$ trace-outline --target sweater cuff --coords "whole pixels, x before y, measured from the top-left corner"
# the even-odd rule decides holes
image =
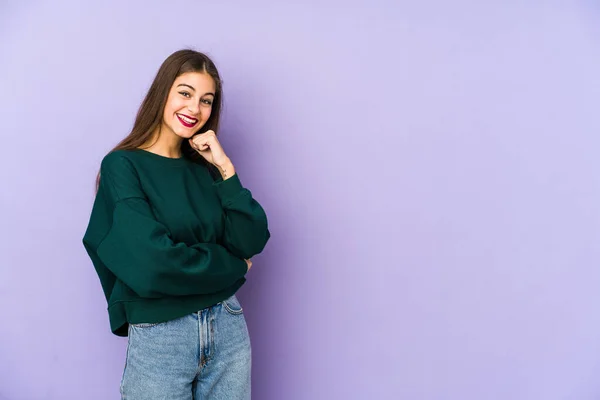
[[[237,171],[233,176],[225,180],[219,180],[214,182],[213,185],[216,188],[218,195],[223,203],[233,199],[239,195],[244,189],[238,176]]]
[[[240,278],[244,278],[245,276],[248,272],[248,266],[247,262],[243,259],[237,259],[241,262],[238,262],[240,270]]]

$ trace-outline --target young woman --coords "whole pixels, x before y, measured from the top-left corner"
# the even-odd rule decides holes
[[[270,237],[264,210],[241,183],[234,166],[217,139],[222,99],[222,84],[215,65],[206,55],[192,50],[181,50],[170,55],[161,66],[139,110],[131,133],[103,158],[97,181],[97,193],[83,242],[99,277],[107,301],[111,331],[118,336],[128,336],[126,361],[121,386],[122,398],[131,400],[178,399],[250,399],[251,346],[245,319],[235,294],[245,281],[245,275],[252,265],[250,258],[262,251]]]

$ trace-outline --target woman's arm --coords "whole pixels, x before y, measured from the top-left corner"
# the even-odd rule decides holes
[[[189,246],[184,243],[175,243],[166,227],[157,221],[141,188],[135,169],[125,156],[107,156],[101,166],[101,186],[102,194],[108,197],[113,206],[113,220],[109,231],[97,247],[97,255],[110,271],[141,297],[161,297],[165,295],[188,295],[214,292],[230,286],[245,275],[249,266],[243,258],[233,254],[224,247],[213,243],[201,243]]]

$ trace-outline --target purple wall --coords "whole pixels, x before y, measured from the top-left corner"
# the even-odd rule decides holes
[[[239,295],[246,309],[254,350],[254,398],[263,400],[350,399],[466,400],[583,400],[600,398],[600,77],[600,7],[594,2],[443,1],[285,2],[120,2],[5,2],[0,7],[0,116],[2,122],[0,288],[0,400],[117,399],[127,341],[111,335],[99,282],[81,243],[93,199],[93,182],[101,159],[130,129],[137,108],[163,58],[178,48],[189,45],[212,54],[224,76],[227,106],[222,141],[244,182],[268,211],[272,238],[264,253],[256,258],[248,282]]]

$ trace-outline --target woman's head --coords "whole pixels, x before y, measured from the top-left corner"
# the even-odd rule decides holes
[[[212,116],[212,109],[216,94],[216,86],[213,78],[208,74],[204,72],[196,72],[192,71],[183,73],[176,78],[169,91],[166,102],[163,107],[161,127],[160,132],[164,132],[168,131],[184,139],[189,139],[201,129],[205,126]]]
[[[138,147],[147,142],[158,129],[167,127],[173,129],[175,133],[186,139],[198,132],[203,132],[209,130],[218,131],[222,101],[222,87],[221,80],[215,65],[209,57],[202,53],[186,49],[171,54],[162,64],[149,90],[138,111],[134,126],[129,136],[120,143],[116,149],[122,149]],[[178,113],[199,119],[192,128],[187,128],[178,118]],[[185,139],[181,145],[189,145]]]
[[[133,149],[146,145],[151,140],[157,140],[156,136],[164,133],[179,135],[182,139],[181,150],[183,155],[193,160],[202,162],[203,158],[191,147],[187,139],[197,133],[212,130],[218,135],[220,116],[223,102],[222,83],[216,67],[212,60],[205,54],[189,49],[184,49],[171,54],[161,65],[139,109],[131,132],[112,150]]]

